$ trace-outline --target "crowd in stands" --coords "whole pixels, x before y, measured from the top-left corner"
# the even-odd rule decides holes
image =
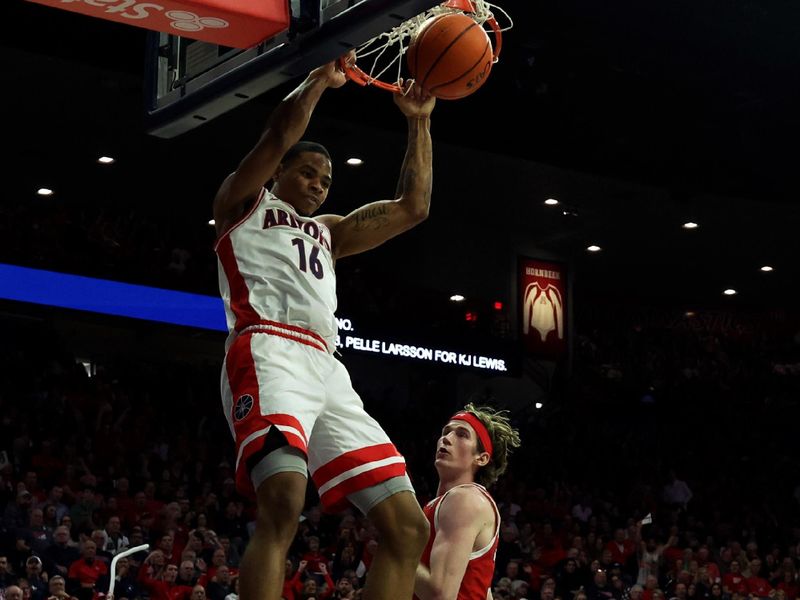
[[[194,227],[188,227],[176,217],[173,221],[167,209],[159,215],[149,214],[144,206],[136,209],[111,204],[97,206],[87,203],[77,209],[64,203],[63,199],[40,198],[30,203],[11,203],[0,207],[0,233],[7,241],[0,253],[0,262],[147,285],[211,294],[217,294],[216,262],[213,250],[214,228],[201,223]]]
[[[799,591],[800,495],[796,426],[800,419],[800,355],[791,320],[786,315],[672,314],[658,312],[614,320],[588,313],[578,322],[572,373],[557,375],[541,410],[516,408],[511,416],[521,431],[524,446],[512,457],[509,471],[493,491],[502,513],[494,599],[528,600],[796,600]],[[108,590],[110,561],[123,549],[150,545],[117,562],[114,598],[165,600],[236,600],[238,566],[254,524],[253,503],[234,491],[232,444],[218,401],[219,366],[155,356],[150,363],[113,354],[87,369],[47,325],[3,323],[0,410],[0,600],[101,599]],[[323,515],[312,487],[286,567],[285,599],[358,598],[379,540],[368,520],[354,512]],[[431,452],[442,420],[457,406],[453,373],[422,366],[403,406],[389,407],[365,394],[366,407],[380,419],[406,458],[421,504],[436,494]],[[411,423],[395,417],[400,410],[420,416]],[[355,372],[354,381],[369,379],[369,373]]]

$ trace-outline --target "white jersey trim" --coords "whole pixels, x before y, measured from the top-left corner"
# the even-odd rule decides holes
[[[214,244],[213,250],[216,250],[223,238],[230,235],[236,229],[246,222],[256,211],[260,205],[262,201],[269,193],[266,188],[262,188],[256,200],[250,210],[218,237]]]
[[[500,530],[500,520],[498,510],[494,501],[484,487],[476,483],[468,483],[455,486],[443,494],[439,502],[436,507],[434,515],[434,527],[438,532],[439,520],[439,511],[446,497],[451,491],[460,487],[473,487],[478,489],[490,502],[493,509],[495,520],[495,532],[488,544],[484,547],[471,553],[469,559],[470,561],[479,558],[489,552],[496,540]]]

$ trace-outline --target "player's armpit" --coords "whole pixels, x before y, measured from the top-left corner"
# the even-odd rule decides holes
[[[340,215],[330,214],[323,215],[318,215],[314,216],[315,220],[332,230],[344,217]]]
[[[375,248],[393,237],[410,229],[424,220],[428,216],[412,209],[406,204],[396,200],[386,200],[372,203],[358,209],[330,224],[321,218],[322,222],[330,228],[332,241],[332,251],[335,259],[356,254]]]
[[[288,149],[285,142],[266,134],[260,141],[241,162],[236,171],[227,176],[218,190],[214,200],[213,211],[217,231],[220,235],[242,217],[246,209],[257,198],[263,187],[267,184],[274,174],[283,156]]]

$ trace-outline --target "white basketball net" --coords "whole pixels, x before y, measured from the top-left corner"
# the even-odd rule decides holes
[[[368,76],[367,85],[379,79],[391,68],[396,64],[397,74],[395,81],[400,81],[403,61],[401,60],[407,51],[409,44],[414,38],[419,30],[430,18],[445,14],[465,14],[473,19],[483,27],[486,22],[493,19],[498,23],[499,31],[507,31],[513,27],[513,22],[509,15],[501,7],[482,0],[469,0],[474,8],[474,12],[469,12],[443,4],[434,7],[406,21],[389,31],[375,37],[356,48],[357,61],[368,63],[371,56],[372,64],[368,69],[364,63],[358,65]],[[502,15],[505,25],[500,26],[495,13]],[[396,53],[389,51],[394,45],[398,47]]]

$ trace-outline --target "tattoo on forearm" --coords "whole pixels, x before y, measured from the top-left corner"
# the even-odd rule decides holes
[[[420,185],[418,173],[414,168],[408,167],[403,172],[401,179],[404,192],[414,189],[417,185]],[[431,189],[430,179],[424,191],[424,199],[426,207],[430,205]]]
[[[403,184],[403,190],[406,191],[414,189],[414,187],[417,181],[417,174],[414,168],[408,167],[404,170],[402,178]]]
[[[388,225],[390,220],[388,214],[388,206],[382,205],[364,209],[355,214],[355,229],[359,231],[368,230],[378,230]]]

